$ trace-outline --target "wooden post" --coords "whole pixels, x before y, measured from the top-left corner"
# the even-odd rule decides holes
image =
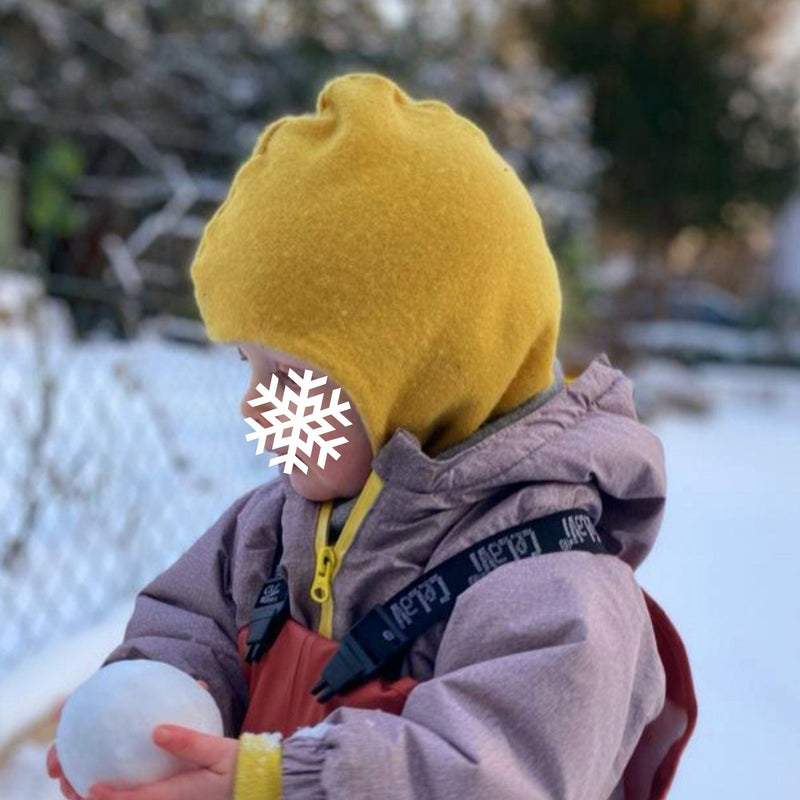
[[[0,269],[17,267],[19,255],[20,213],[19,179],[21,170],[19,162],[13,158],[0,154]]]

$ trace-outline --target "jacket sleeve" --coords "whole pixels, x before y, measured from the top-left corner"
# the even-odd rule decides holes
[[[221,712],[226,736],[236,735],[246,712],[247,688],[237,649],[237,607],[235,598],[247,595],[248,587],[242,584],[253,581],[253,577],[235,573],[234,563],[270,562],[276,543],[275,528],[279,525],[284,490],[278,480],[255,487],[238,498],[196,542],[168,568],[142,589],[138,595],[121,644],[109,654],[102,666],[124,659],[150,659],[172,664],[197,679],[205,680]],[[236,558],[236,551],[241,548],[264,553],[249,553],[250,558]]]
[[[459,597],[441,638],[433,677],[412,689],[402,714],[341,707],[330,714],[316,737],[299,732],[284,742],[282,771],[284,800],[308,800],[326,797],[381,798],[385,800],[469,800],[490,797],[500,800],[605,800],[613,793],[645,725],[658,714],[664,703],[665,677],[643,596],[630,567],[613,556],[574,552],[550,554],[507,564],[481,579]]]

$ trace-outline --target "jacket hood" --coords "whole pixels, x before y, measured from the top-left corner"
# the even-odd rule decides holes
[[[615,554],[636,569],[652,548],[662,520],[665,503],[666,479],[663,447],[658,437],[637,419],[631,379],[612,366],[606,354],[600,355],[574,380],[566,383],[560,363],[555,360],[556,379],[551,387],[500,418],[480,427],[472,436],[432,458],[424,452],[417,437],[404,428],[397,429],[373,461],[373,469],[387,486],[412,495],[415,513],[435,512],[470,506],[512,494],[522,485],[536,484],[542,515],[565,508],[565,497],[590,511],[599,533],[613,540],[621,549]],[[346,517],[358,497],[339,502],[331,519]],[[295,493],[286,480],[287,492]]]

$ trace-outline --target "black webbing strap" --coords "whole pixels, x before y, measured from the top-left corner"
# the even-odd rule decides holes
[[[373,677],[403,654],[417,638],[452,612],[458,596],[476,582],[503,564],[542,554],[575,550],[606,554],[611,553],[597,532],[587,512],[581,509],[571,509],[521,523],[484,539],[431,569],[384,603],[377,605],[351,627],[340,643],[337,651],[323,670],[321,678],[311,690],[319,702],[324,703],[334,695],[343,693]]]

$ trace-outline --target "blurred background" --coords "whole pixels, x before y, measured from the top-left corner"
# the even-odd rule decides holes
[[[136,591],[184,551],[240,494],[278,475],[246,440],[238,405],[249,375],[233,348],[209,346],[194,303],[188,269],[202,230],[264,126],[279,115],[310,112],[325,81],[347,71],[377,71],[393,78],[415,99],[439,97],[480,126],[531,191],[559,265],[566,303],[559,355],[567,375],[577,376],[600,351],[633,378],[638,414],[664,441],[669,481],[667,512],[657,546],[636,576],[672,617],[684,639],[695,674],[700,716],[669,797],[800,797],[800,781],[791,765],[800,747],[798,532],[800,495],[800,4],[786,0],[528,0],[437,2],[426,0],[114,0],[0,0],[0,800],[45,800],[61,796],[43,771],[55,707],[120,640]]]

